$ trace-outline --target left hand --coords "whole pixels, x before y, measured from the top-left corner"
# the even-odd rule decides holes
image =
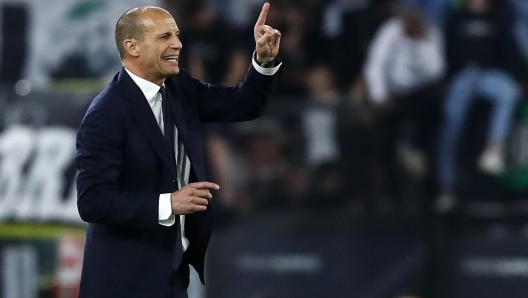
[[[262,10],[256,23],[254,29],[254,34],[256,45],[256,49],[257,55],[256,60],[260,63],[264,63],[272,61],[278,53],[280,42],[281,33],[277,30],[265,24],[266,19],[270,4],[266,2],[263,6]]]

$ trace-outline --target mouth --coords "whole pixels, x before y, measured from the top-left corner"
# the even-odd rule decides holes
[[[179,56],[177,55],[168,55],[170,56],[166,56],[162,57],[163,60],[169,63],[174,64],[178,64],[178,62]]]

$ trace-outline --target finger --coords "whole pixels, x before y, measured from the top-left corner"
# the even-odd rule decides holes
[[[206,198],[196,197],[191,197],[190,200],[193,205],[207,206],[209,204],[209,200],[205,199]]]
[[[267,44],[268,46],[272,44],[274,41],[275,36],[274,35],[274,29],[270,29],[266,31],[265,35],[269,36],[270,37],[267,42]]]
[[[207,206],[203,205],[193,205],[190,209],[191,213],[197,212],[201,212],[206,210],[207,208]]]
[[[272,37],[269,33],[269,31],[261,37],[259,39],[257,42],[258,46],[261,47],[267,46],[268,42],[270,41]]]
[[[264,3],[262,10],[257,21],[256,26],[261,26],[265,24],[266,19],[268,10],[269,10],[270,5],[267,1],[266,3]]]
[[[196,189],[193,194],[194,196],[202,198],[209,200],[212,199],[212,195],[209,191],[208,189]]]
[[[275,47],[279,46],[281,37],[281,35],[280,31],[276,30],[275,29],[276,33],[276,36],[274,44]]]
[[[268,31],[274,29],[270,26],[268,25],[264,25],[261,27],[261,31],[264,33],[266,33]]]
[[[273,29],[267,32],[270,32],[268,33],[271,37],[269,41],[268,42],[268,47],[271,49],[275,43],[277,36],[276,31],[277,30]]]
[[[188,184],[188,185],[197,189],[208,189],[217,190],[220,188],[217,184],[205,181],[201,182],[197,182]]]
[[[267,25],[263,25],[265,26],[261,26],[259,31],[260,35],[261,36],[266,34],[266,32],[267,32],[271,29],[273,28]]]

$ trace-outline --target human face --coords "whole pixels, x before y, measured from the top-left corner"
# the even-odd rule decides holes
[[[171,75],[175,75],[179,73],[179,68],[178,63],[180,51],[182,48],[182,44],[179,38],[179,29],[175,21],[171,15],[161,10],[147,10],[141,15],[141,19],[145,27],[144,40],[138,43],[138,63],[144,78],[158,85],[162,85],[165,79]]]

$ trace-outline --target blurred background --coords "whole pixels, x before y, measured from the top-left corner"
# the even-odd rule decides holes
[[[264,116],[252,122],[207,125],[210,180],[221,184],[213,205],[216,224],[207,259],[207,287],[191,283],[190,298],[226,298],[355,297],[359,298],[448,297],[525,297],[528,290],[528,107],[527,94],[528,28],[528,0],[272,0],[267,23],[283,32],[279,59],[285,64],[278,88]],[[86,224],[78,218],[74,180],[75,133],[89,104],[121,67],[114,40],[114,24],[124,11],[138,5],[159,5],[170,11],[181,29],[183,48],[180,63],[196,77],[208,82],[235,85],[242,81],[254,51],[253,27],[264,1],[260,0],[0,0],[0,298],[77,298]]]

